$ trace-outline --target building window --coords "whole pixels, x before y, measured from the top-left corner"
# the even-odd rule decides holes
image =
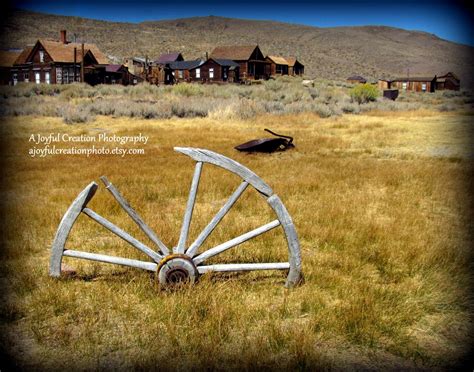
[[[57,67],[56,70],[56,83],[58,84],[62,84],[62,69],[61,67]]]
[[[13,73],[13,85],[17,85],[18,81],[18,75],[17,73]]]
[[[214,79],[214,68],[209,68],[209,77],[210,79]]]
[[[183,79],[183,70],[179,70],[178,73],[178,77],[181,79]]]
[[[46,84],[50,84],[50,72],[45,72],[45,80]]]
[[[196,71],[196,78],[200,78],[201,77],[200,74],[201,70],[200,72],[200,68],[197,68]]]
[[[276,68],[276,73],[278,74],[282,74],[282,65],[278,65],[277,63]]]
[[[36,84],[40,84],[41,83],[41,79],[40,72],[35,72],[35,80]]]
[[[408,83],[404,82],[402,84],[402,89],[406,90],[407,88],[407,84]]]
[[[24,77],[23,81],[28,83],[29,81],[29,73],[28,72],[24,73],[24,74],[23,78]]]
[[[425,84],[427,83],[422,83],[422,91],[425,92],[426,92],[427,85]]]
[[[68,84],[69,83],[68,79],[69,79],[68,73],[68,69],[66,67],[63,72],[63,82],[64,84]]]
[[[45,62],[44,61],[44,51],[40,50],[39,53],[40,64],[41,63]]]

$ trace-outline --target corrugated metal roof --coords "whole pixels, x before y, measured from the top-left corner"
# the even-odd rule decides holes
[[[106,72],[119,72],[123,67],[123,65],[121,65],[109,64],[108,66],[107,64],[105,68]]]
[[[239,67],[239,64],[236,62],[232,60],[228,59],[211,59],[213,60],[217,63],[222,66],[229,67]]]
[[[202,65],[204,62],[203,60],[194,60],[192,61],[179,61],[171,62],[169,65],[171,69],[176,70],[190,70],[198,67]]]
[[[210,57],[214,59],[227,59],[236,61],[243,60],[249,60],[254,50],[259,46],[255,45],[249,45],[245,46],[224,46],[216,47],[211,53]]]
[[[174,52],[172,53],[162,54],[155,62],[155,63],[162,64],[178,61],[183,59],[182,54],[178,52]]]

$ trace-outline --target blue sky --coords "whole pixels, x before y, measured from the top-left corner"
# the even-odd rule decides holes
[[[414,1],[403,0],[361,1],[334,0],[330,1],[266,0],[255,1],[243,0],[235,1],[223,0],[219,1],[203,0],[159,1],[141,0],[137,1],[125,0],[106,1],[76,0],[58,0],[48,1],[20,0],[13,3],[14,7],[55,14],[67,15],[123,22],[135,22],[212,15],[238,18],[272,20],[323,27],[373,25],[384,25],[432,33],[444,39],[474,46],[473,18],[465,2],[455,1],[424,0]]]

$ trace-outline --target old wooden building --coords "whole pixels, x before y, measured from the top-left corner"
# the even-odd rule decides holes
[[[419,92],[434,92],[436,88],[436,76],[431,77],[403,77],[391,79],[390,88],[392,89],[396,89],[408,91]]]
[[[21,54],[22,50],[0,50],[0,85],[13,85],[13,81],[12,77],[11,70],[15,62]]]
[[[382,78],[383,79],[378,79],[377,84],[377,85],[380,90],[384,90],[391,89],[391,80]]]
[[[280,56],[270,56],[270,55],[266,57],[266,59],[270,64],[270,69],[269,71],[271,76],[284,75],[288,75],[289,73],[289,66],[288,61],[284,58]]]
[[[154,61],[154,64],[159,65],[165,65],[171,63],[171,62],[184,61],[183,55],[179,52],[174,52],[172,53],[162,54],[158,59]]]
[[[128,57],[130,58],[125,58],[124,61],[123,65],[128,68],[129,72],[133,74],[134,75],[144,78],[146,74],[146,70],[149,64],[148,58],[144,57]]]
[[[440,76],[437,76],[436,81],[436,90],[456,90],[456,91],[460,90],[460,80],[457,75],[451,72],[449,72],[445,74]]]
[[[25,49],[16,60],[11,70],[13,82],[28,82],[52,84],[65,84],[84,80],[81,74],[82,67],[88,67],[99,64],[109,64],[106,56],[99,50],[95,44],[91,44],[85,43],[81,44],[68,42],[66,38],[66,31],[61,31],[61,41],[39,40],[31,47]]]
[[[298,61],[296,57],[291,56],[289,57],[285,57],[285,59],[288,63],[288,74],[292,76],[300,76],[304,75],[304,65],[299,61]]]
[[[201,67],[205,61],[198,59],[197,60],[185,61],[178,61],[169,63],[169,68],[171,69],[173,81],[168,83],[187,82],[202,81],[203,77],[201,73]]]
[[[249,46],[224,46],[216,47],[211,53],[210,58],[214,60],[232,60],[239,64],[239,79],[243,81],[248,80],[268,79],[270,75],[270,62],[266,60],[258,45],[253,45]]]
[[[91,85],[104,84],[134,85],[140,81],[140,77],[135,76],[131,74],[126,66],[122,65],[118,65],[110,64],[103,65],[97,64],[99,65],[94,65],[85,67],[85,82]]]
[[[351,76],[346,79],[348,83],[353,84],[364,84],[368,81],[364,77],[356,75],[352,76]]]

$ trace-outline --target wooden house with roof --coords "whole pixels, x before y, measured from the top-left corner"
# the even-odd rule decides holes
[[[285,59],[288,63],[288,74],[292,76],[302,76],[304,73],[304,65],[299,61],[298,61],[296,57],[291,56],[289,57],[285,57]]]
[[[280,75],[288,75],[289,73],[289,68],[288,61],[284,58],[280,56],[270,56],[270,55],[266,57],[266,59],[270,64],[270,74],[271,76]]]
[[[437,76],[436,81],[436,90],[454,90],[459,91],[460,89],[460,80],[457,75],[451,72],[449,72],[445,74],[440,76]]]
[[[62,30],[60,36],[60,41],[44,40],[40,39],[31,47],[25,49],[16,60],[11,70],[13,80],[25,82],[30,82],[52,84],[66,84],[81,81],[85,81],[81,74],[81,68],[100,64],[104,65],[108,64],[108,58],[99,50],[95,44],[83,43],[76,43],[68,42],[66,38],[66,31]]]
[[[198,59],[197,60],[185,61],[177,61],[169,63],[168,65],[172,75],[171,76],[172,81],[165,81],[165,84],[173,84],[179,82],[185,82],[202,81],[203,77],[201,73],[201,67],[205,62],[204,60]]]
[[[434,92],[436,88],[436,84],[437,76],[429,76],[427,77],[400,77],[391,79],[390,84],[390,89],[396,89],[408,91],[419,92]]]
[[[22,52],[22,50],[0,50],[0,85],[12,85],[16,84],[12,77],[11,70],[15,62]]]
[[[239,64],[239,80],[251,80],[268,79],[270,75],[270,62],[266,60],[258,45],[252,45],[248,46],[220,46],[215,48],[209,57],[214,60],[232,60]]]

